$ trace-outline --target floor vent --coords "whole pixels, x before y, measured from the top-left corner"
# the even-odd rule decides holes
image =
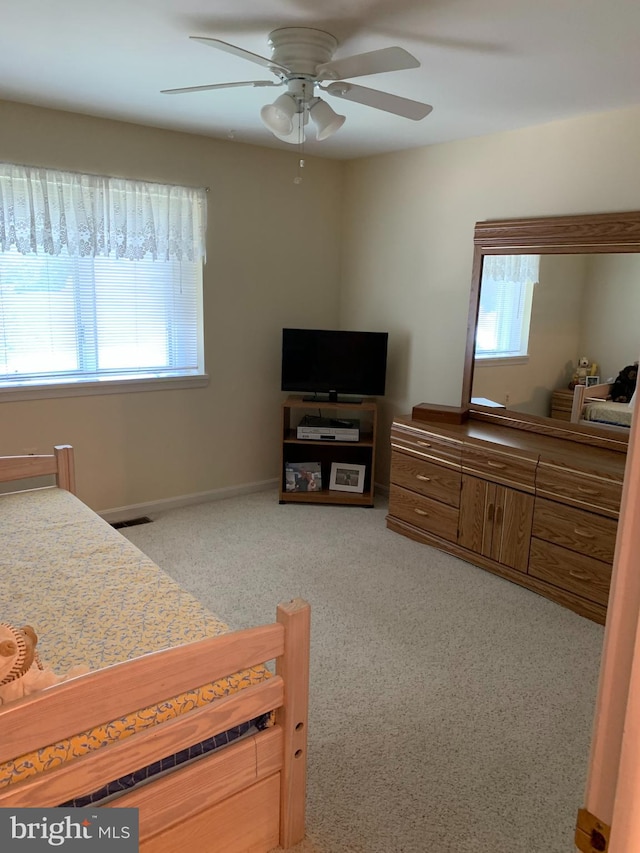
[[[152,519],[146,516],[140,517],[124,521],[117,522],[110,525],[116,529],[117,529],[151,523]]]

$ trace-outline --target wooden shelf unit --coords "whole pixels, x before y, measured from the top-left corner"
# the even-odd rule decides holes
[[[374,502],[375,449],[377,425],[377,401],[368,398],[360,402],[333,402],[304,400],[302,395],[291,395],[282,403],[281,456],[279,497],[280,503],[333,504],[372,507]],[[329,440],[297,439],[297,427],[306,413],[333,419],[357,419],[361,422],[358,442]],[[321,466],[322,490],[315,492],[287,492],[285,472],[287,463],[300,463],[319,462]],[[360,493],[329,489],[331,466],[334,461],[365,466],[364,492]]]

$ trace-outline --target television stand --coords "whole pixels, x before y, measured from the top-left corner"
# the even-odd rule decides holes
[[[305,396],[301,399],[305,402],[330,403],[340,403],[354,405],[361,405],[363,402],[363,398],[349,397],[350,398],[341,397],[335,392],[330,392],[326,394],[314,394]]]
[[[366,507],[374,507],[375,457],[377,413],[377,403],[374,399],[328,401],[319,395],[307,397],[291,395],[282,404],[280,490],[279,503],[333,504]],[[356,417],[359,425],[358,441],[328,435],[324,436],[298,438],[297,428],[308,415],[338,424],[344,424]],[[309,472],[313,472],[313,488],[309,486]]]

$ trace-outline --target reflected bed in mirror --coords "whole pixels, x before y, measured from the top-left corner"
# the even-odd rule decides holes
[[[531,429],[578,431],[577,441],[590,432],[596,436],[609,429],[616,432],[618,440],[627,440],[628,429],[574,417],[572,424],[573,384],[581,356],[588,362],[587,372],[598,375],[600,384],[613,380],[621,369],[639,358],[640,282],[640,212],[478,222],[474,234],[475,248],[462,405],[474,412],[531,424]],[[519,274],[522,283],[517,286],[517,297],[513,299],[514,287],[505,284]],[[513,314],[513,322],[504,329],[505,312]]]

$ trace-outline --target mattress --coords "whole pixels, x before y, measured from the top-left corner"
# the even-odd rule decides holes
[[[583,411],[582,418],[588,421],[623,426],[630,426],[633,414],[633,410],[628,403],[620,403],[607,400],[599,401],[586,402]]]
[[[6,592],[1,619],[17,625],[31,624],[39,635],[38,650],[42,663],[60,674],[81,663],[94,670],[153,651],[228,632],[228,626],[170,578],[155,563],[72,494],[56,487],[0,496],[0,570]],[[125,737],[269,677],[267,669],[259,666],[241,672],[87,731],[66,740],[0,765],[0,787],[11,784]],[[163,766],[176,762],[174,757],[167,756]],[[220,737],[222,743],[240,732]]]

